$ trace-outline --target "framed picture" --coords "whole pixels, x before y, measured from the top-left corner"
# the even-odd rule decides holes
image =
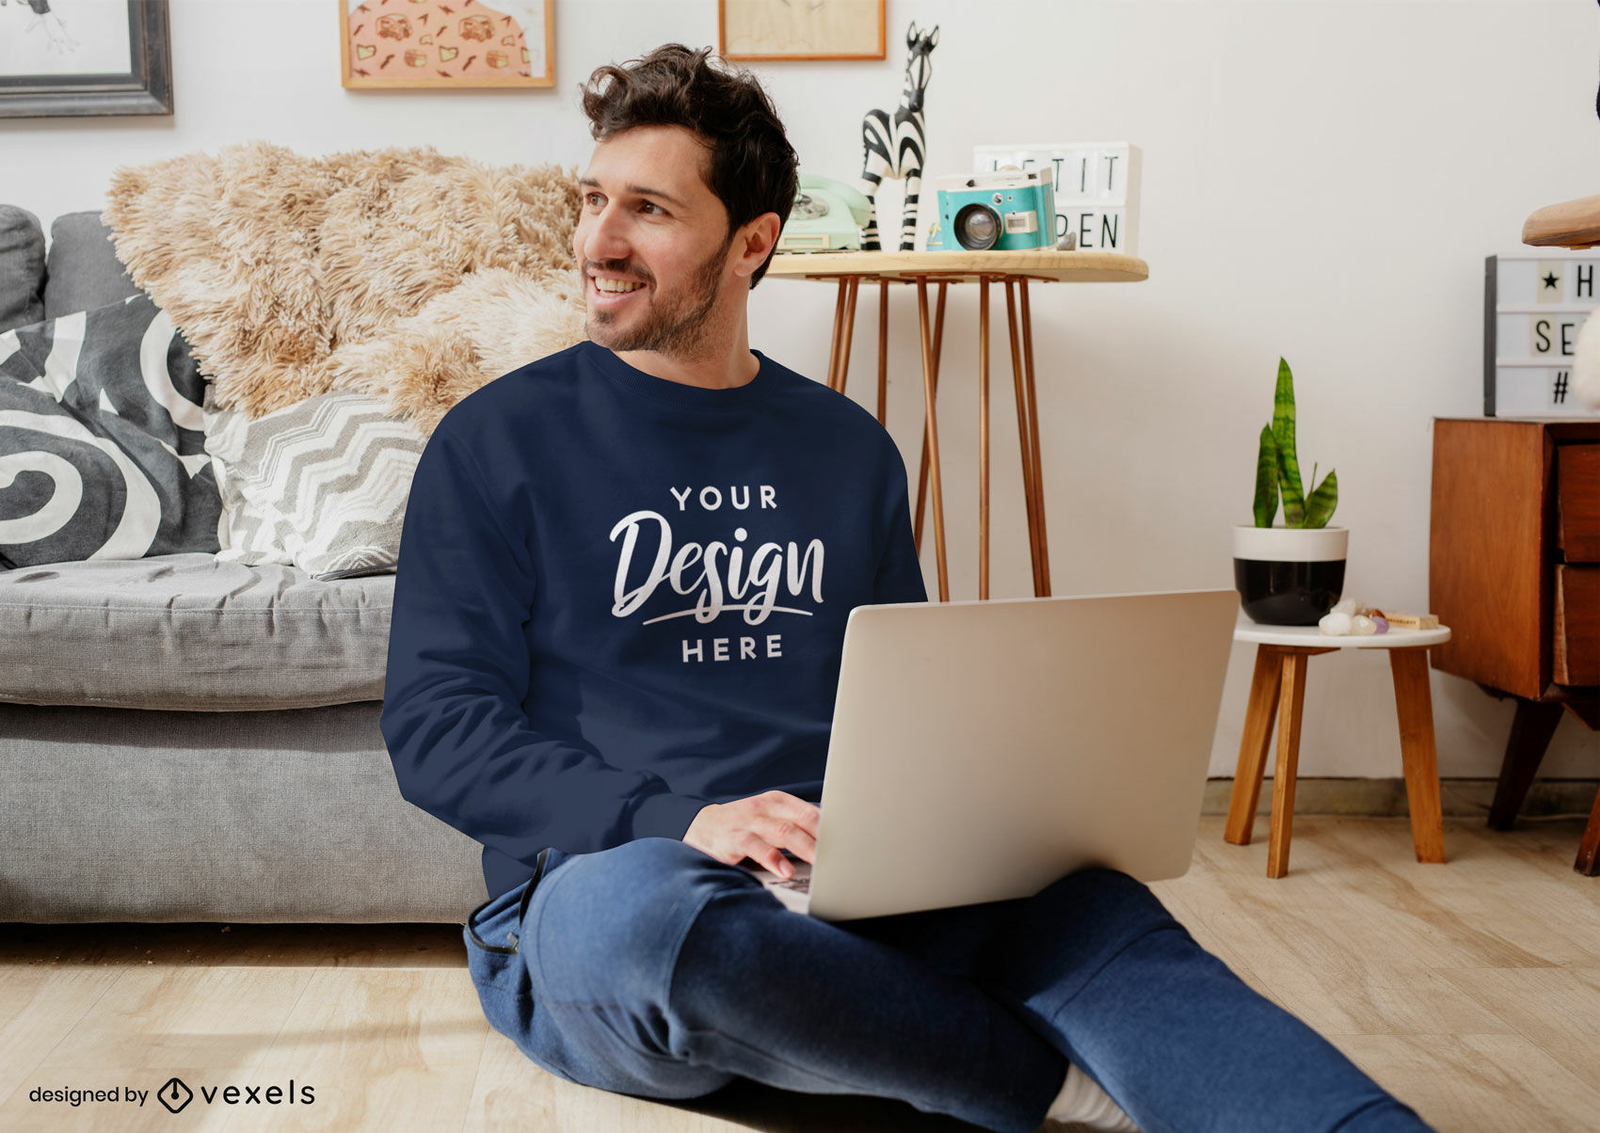
[[[0,117],[171,115],[173,111],[167,0],[17,0],[0,6]]]
[[[476,0],[340,0],[342,85],[352,89],[456,89],[554,87],[554,0],[496,0],[491,6]]]
[[[736,0],[719,0],[720,55],[731,60],[834,59],[882,60],[886,58],[885,0]]]

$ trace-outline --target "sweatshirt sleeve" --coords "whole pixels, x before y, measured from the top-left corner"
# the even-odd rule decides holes
[[[888,488],[884,496],[888,510],[888,540],[875,577],[873,604],[925,602],[929,599],[915,542],[909,508],[909,495],[905,465],[891,443],[890,448],[892,454]]]
[[[574,853],[592,852],[645,836],[681,837],[706,800],[673,793],[658,775],[614,767],[590,749],[532,729],[523,707],[533,676],[527,633],[536,583],[529,536],[515,534],[520,524],[489,505],[484,481],[467,447],[446,432],[442,421],[419,457],[403,521],[380,727],[403,798],[476,840],[530,866],[546,845]]]

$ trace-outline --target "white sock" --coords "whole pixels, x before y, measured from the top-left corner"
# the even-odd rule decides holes
[[[1107,1093],[1086,1074],[1069,1062],[1061,1089],[1047,1112],[1046,1119],[1064,1123],[1079,1123],[1092,1129],[1106,1133],[1140,1133],[1139,1128]]]

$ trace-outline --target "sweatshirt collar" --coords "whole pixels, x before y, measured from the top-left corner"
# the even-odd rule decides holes
[[[605,373],[626,390],[641,396],[679,406],[702,409],[736,409],[748,407],[764,399],[772,383],[772,363],[758,349],[750,351],[758,360],[758,372],[752,380],[741,386],[721,389],[714,389],[677,382],[651,375],[626,363],[611,350],[591,342],[584,342],[585,346]]]

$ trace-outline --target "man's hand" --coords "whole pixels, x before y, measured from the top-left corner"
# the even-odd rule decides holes
[[[814,862],[820,807],[783,791],[771,790],[761,794],[720,804],[710,804],[699,810],[681,840],[728,864],[738,864],[746,857],[781,877],[792,877],[793,868],[781,851],[788,848],[805,862]]]

